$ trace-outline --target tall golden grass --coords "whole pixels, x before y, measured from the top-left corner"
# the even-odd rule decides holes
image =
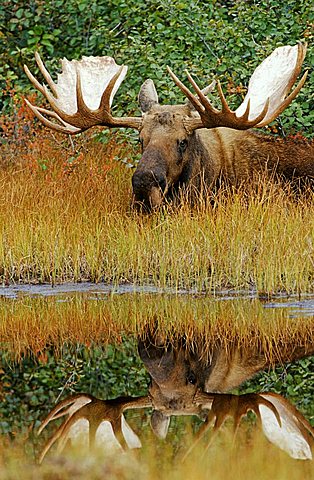
[[[240,189],[236,192],[222,191],[205,204],[202,200],[192,208],[184,200],[177,206],[169,205],[149,216],[136,213],[131,207],[131,171],[113,159],[118,156],[132,156],[135,150],[110,140],[107,146],[92,142],[74,158],[58,137],[55,141],[40,136],[29,144],[23,154],[16,153],[14,164],[0,170],[0,230],[1,234],[0,253],[0,276],[2,283],[21,282],[57,282],[89,280],[93,282],[153,284],[157,286],[215,291],[225,287],[240,289],[256,289],[261,292],[313,292],[314,250],[313,238],[314,226],[314,210],[313,193],[296,198],[292,191],[264,178],[248,193]]]

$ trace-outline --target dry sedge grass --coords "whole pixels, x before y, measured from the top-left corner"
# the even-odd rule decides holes
[[[297,292],[309,292],[314,290],[314,245],[313,241],[314,223],[313,192],[298,198],[289,190],[264,179],[248,194],[240,190],[236,193],[220,192],[207,206],[201,201],[191,209],[184,201],[178,206],[170,205],[149,216],[136,213],[131,207],[131,171],[112,159],[117,156],[131,158],[135,151],[111,140],[107,146],[89,142],[78,156],[72,158],[67,145],[59,139],[53,140],[38,136],[33,143],[28,143],[25,151],[12,150],[9,165],[0,170],[0,278],[4,284],[15,282],[58,282],[87,280],[107,283],[135,282],[139,284],[152,283],[159,286],[214,291],[226,287],[241,289],[255,288],[259,291],[271,293],[280,291]]]
[[[280,450],[266,441],[256,428],[253,432],[247,432],[245,428],[241,428],[233,447],[230,429],[226,429],[206,451],[206,440],[191,452],[185,461],[181,461],[182,455],[193,441],[192,432],[186,432],[179,443],[173,446],[167,440],[167,449],[164,442],[158,441],[148,430],[140,432],[143,447],[140,452],[131,452],[126,455],[107,456],[103,453],[91,457],[81,451],[76,453],[49,458],[40,466],[33,463],[24,455],[22,439],[20,449],[16,443],[15,449],[10,448],[7,444],[1,449],[0,460],[0,479],[13,479],[17,478],[45,480],[52,479],[73,479],[96,480],[105,478],[110,479],[125,480],[137,478],[141,479],[157,480],[161,478],[167,480],[177,480],[182,479],[197,480],[210,478],[214,480],[229,479],[254,480],[274,479],[279,480],[309,480],[313,478],[314,469],[312,461],[296,461]]]
[[[313,353],[313,318],[289,318],[287,308],[264,309],[260,301],[239,299],[230,301],[204,298],[192,298],[188,296],[177,297],[169,296],[132,295],[113,296],[95,300],[82,296],[72,296],[61,302],[54,297],[42,298],[23,297],[17,300],[0,300],[0,340],[3,351],[7,351],[15,361],[28,354],[41,358],[46,349],[54,348],[56,355],[62,355],[62,345],[82,344],[89,346],[95,345],[120,344],[124,335],[144,336],[150,331],[158,331],[165,337],[174,342],[184,335],[191,349],[196,348],[201,356],[210,355],[215,344],[220,345],[227,350],[238,346],[245,349],[262,350],[270,362],[279,362],[284,358],[293,358],[294,353],[299,347]]]

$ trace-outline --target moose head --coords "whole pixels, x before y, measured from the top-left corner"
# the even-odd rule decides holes
[[[278,48],[258,66],[250,80],[247,93],[241,105],[233,112],[229,107],[219,82],[217,87],[222,107],[220,111],[210,104],[207,94],[215,88],[215,81],[202,91],[191,76],[187,73],[188,80],[195,91],[195,95],[168,69],[170,76],[188,99],[185,105],[159,105],[156,89],[152,80],[146,80],[140,89],[139,102],[143,117],[114,117],[111,112],[111,105],[115,94],[127,72],[127,66],[119,67],[111,57],[85,57],[80,61],[62,59],[62,74],[58,74],[58,80],[55,84],[37,53],[34,57],[50,89],[39,83],[25,65],[25,71],[32,83],[48,100],[53,111],[31,105],[25,100],[36,116],[47,126],[61,132],[74,135],[96,125],[112,128],[132,128],[138,130],[143,154],[132,178],[132,184],[135,201],[150,209],[160,205],[166,197],[171,197],[183,187],[189,185],[199,191],[203,181],[208,185],[213,185],[221,174],[232,180],[243,180],[255,165],[264,171],[269,155],[269,144],[264,148],[254,143],[262,141],[255,135],[253,145],[251,135],[242,131],[255,127],[260,128],[274,120],[294,99],[305,82],[307,71],[303,76],[296,88],[288,95],[300,72],[306,51],[306,46],[299,44],[293,47],[287,46]],[[312,155],[308,153],[302,165],[307,164],[303,172],[301,165],[291,168],[291,162],[295,162],[296,153],[282,152],[273,152],[273,164],[278,166],[279,171],[292,170],[300,175],[305,172],[311,175],[314,169]]]

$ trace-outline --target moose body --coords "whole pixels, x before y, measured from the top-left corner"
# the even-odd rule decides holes
[[[140,139],[143,149],[143,153],[132,179],[133,190],[136,201],[152,207],[160,205],[165,197],[175,195],[180,188],[188,186],[191,192],[199,194],[203,187],[211,187],[215,185],[218,179],[223,179],[233,186],[248,182],[254,174],[276,173],[288,179],[314,178],[314,145],[307,141],[302,142],[291,139],[285,140],[261,134],[252,130],[244,131],[223,127],[219,127],[211,129],[201,129],[190,132],[184,121],[196,115],[188,105],[176,106],[162,106],[155,104],[143,117],[143,123],[140,133]]]
[[[275,172],[288,178],[314,178],[314,144],[280,140],[266,136],[262,136],[252,131],[253,127],[259,128],[269,124],[292,102],[304,84],[307,72],[303,76],[293,91],[288,94],[299,75],[306,52],[306,45],[299,44],[292,47],[288,46],[279,47],[257,67],[250,80],[247,93],[241,105],[234,112],[230,109],[218,81],[217,88],[221,103],[221,111],[213,107],[207,95],[215,86],[215,81],[202,91],[188,73],[188,79],[197,95],[192,93],[168,68],[169,74],[187,98],[186,105],[160,105],[153,81],[148,78],[140,88],[139,99],[142,117],[114,117],[111,113],[111,105],[114,96],[126,74],[127,66],[119,67],[111,57],[85,57],[80,61],[62,60],[63,72],[58,77],[58,82],[54,83],[39,56],[35,55],[38,66],[49,86],[52,93],[34,77],[26,66],[25,71],[33,84],[48,99],[53,111],[34,106],[26,101],[36,116],[46,125],[56,130],[73,135],[77,134],[95,125],[118,128],[133,128],[139,131],[143,155],[132,178],[135,201],[149,209],[159,206],[166,197],[170,197],[183,186],[188,186],[199,195],[202,185],[212,187],[221,176],[233,185],[249,181],[254,173]]]

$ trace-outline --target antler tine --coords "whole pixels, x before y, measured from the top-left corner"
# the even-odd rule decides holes
[[[198,96],[203,107],[202,109],[202,113],[206,110],[209,112],[213,112],[213,114],[217,113],[219,111],[213,107],[209,101],[205,94],[199,87],[195,81],[192,76],[188,71],[189,70],[185,70],[185,72],[189,81],[193,87]],[[214,80],[210,86],[211,88],[212,84],[214,87],[216,83]]]
[[[64,434],[64,431],[66,426],[73,418],[73,416],[64,420],[64,421],[57,429],[52,436],[48,440],[44,446],[44,447],[39,457],[38,462],[40,465],[48,452],[58,439],[61,439]]]
[[[207,432],[211,426],[215,418],[215,414],[211,411],[209,411],[206,419],[203,425],[201,425],[192,444],[184,454],[181,461],[185,461],[188,456],[191,452],[196,446]]]
[[[40,112],[44,113],[49,116],[58,120],[66,127],[72,127],[65,122],[54,112],[46,109],[42,107],[33,107],[36,108],[38,112]],[[30,104],[31,105],[29,101],[28,104]],[[74,126],[73,129],[75,128]],[[26,99],[25,100],[26,102]]]
[[[83,130],[72,126],[63,121],[57,114],[41,107],[37,107],[33,105],[24,97],[25,102],[32,111],[37,118],[46,126],[57,131],[68,134],[73,135],[77,134],[82,132]],[[56,123],[52,122],[44,117],[40,112],[44,113],[49,116],[56,119],[65,126],[60,125]]]
[[[229,106],[226,99],[222,89],[220,81],[218,79],[217,85],[217,89],[220,99],[222,106],[222,112],[232,112],[232,111]]]
[[[44,96],[45,94],[44,88],[43,86],[34,76],[30,71],[26,64],[25,66],[24,64],[24,70],[27,76],[31,82],[35,87],[38,91],[40,91]]]
[[[77,112],[80,112],[80,117],[88,116],[90,112],[83,98],[80,73],[78,69],[76,69],[76,94],[77,108]],[[75,126],[76,126],[74,122],[72,122]]]
[[[207,94],[212,92],[213,91],[215,87],[217,82],[215,81],[217,80],[213,80],[210,85],[209,85],[203,89],[202,88],[202,92],[204,95],[208,95]]]
[[[40,435],[43,429],[47,426],[50,421],[54,420],[69,413],[70,410],[78,400],[82,400],[85,398],[86,400],[83,405],[80,401],[80,405],[77,405],[77,409],[80,408],[87,403],[91,402],[95,398],[88,394],[76,394],[78,395],[73,395],[67,398],[60,402],[52,409],[48,415],[43,421],[40,426],[36,435]]]
[[[199,113],[204,112],[204,107],[198,99],[192,93],[179,79],[173,72],[170,68],[171,67],[167,66],[167,70],[174,82],[181,90],[184,94],[189,100],[194,107]]]
[[[55,83],[54,83],[41,58],[38,52],[35,52],[35,59],[40,71],[47,82],[53,93],[53,95],[57,97],[58,96],[57,91],[55,87]]]
[[[108,84],[102,95],[100,104],[99,109],[102,110],[110,110],[110,98],[113,90],[117,81],[121,74],[123,70],[123,66],[121,66],[117,73],[114,75]]]
[[[242,118],[246,121],[248,121],[249,116],[250,112],[250,108],[251,100],[249,99],[247,103],[247,106],[245,111],[241,118]],[[267,106],[268,108],[268,105]]]

